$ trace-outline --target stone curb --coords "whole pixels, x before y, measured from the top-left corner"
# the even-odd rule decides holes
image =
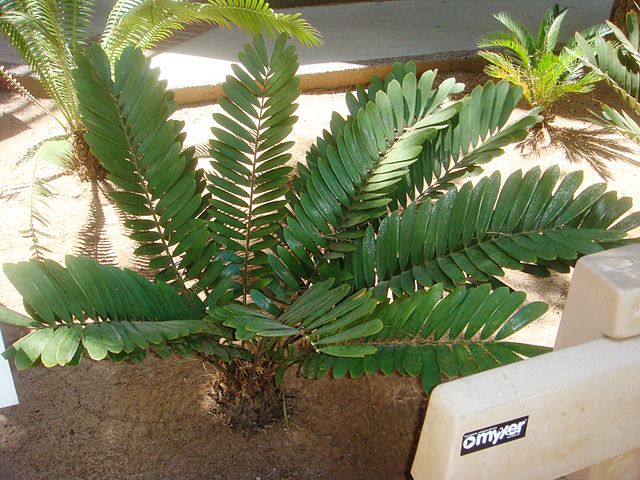
[[[395,62],[401,62],[416,61],[418,74],[427,70],[436,69],[443,73],[455,71],[476,72],[481,71],[486,62],[476,54],[475,49],[466,51],[444,52],[416,57],[387,58],[381,59],[349,62],[357,66],[350,68],[344,68],[344,63],[337,67],[333,68],[328,63],[326,71],[317,71],[304,73],[304,67],[300,68],[301,90],[305,92],[312,92],[342,90],[354,87],[359,84],[364,85],[368,84],[373,75],[383,77],[390,72]],[[187,105],[214,101],[223,96],[222,83],[215,83],[206,85],[180,86],[168,89],[174,93],[174,98],[178,105]],[[28,89],[33,95],[40,98],[47,97],[46,93],[35,75],[26,66],[17,66],[7,70]],[[319,68],[315,65],[314,70]]]
[[[447,52],[417,57],[386,58],[377,60],[355,61],[349,63],[363,65],[351,68],[342,67],[335,69],[329,68],[325,71],[309,73],[304,73],[304,66],[299,74],[301,81],[301,92],[316,92],[342,90],[368,84],[373,75],[383,77],[390,72],[394,63],[401,62],[416,61],[418,74],[433,69],[437,69],[442,73],[455,71],[480,72],[487,62],[477,55],[475,50],[470,51]],[[179,87],[169,89],[174,92],[176,102],[180,105],[199,103],[212,102],[224,95],[222,91],[222,83],[217,84]]]

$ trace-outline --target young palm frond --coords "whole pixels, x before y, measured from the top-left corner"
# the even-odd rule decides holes
[[[72,54],[76,51],[76,45],[68,43],[71,38],[80,43],[86,41],[86,30],[82,27],[91,21],[92,8],[74,8],[75,0],[58,1],[46,0],[28,0],[24,1],[2,0],[0,4],[0,33],[16,48],[18,52],[38,76],[45,90],[54,100],[65,118],[69,130],[78,124],[77,102],[71,72],[75,66]]]
[[[562,22],[567,14],[567,9],[561,9],[557,4],[545,12],[536,38],[518,21],[504,12],[495,17],[508,28],[508,32],[499,32],[487,35],[480,40],[479,47],[498,50],[484,50],[478,53],[489,62],[484,71],[490,76],[506,80],[515,85],[522,86],[523,96],[530,106],[539,108],[544,118],[542,123],[532,131],[531,136],[520,144],[521,151],[534,154],[538,148],[560,148],[569,160],[585,159],[605,180],[609,174],[604,162],[613,160],[629,161],[622,147],[617,146],[615,142],[608,142],[608,148],[600,149],[594,142],[594,131],[585,131],[582,141],[576,141],[574,134],[568,130],[559,128],[551,123],[554,117],[554,108],[558,101],[567,95],[591,92],[603,74],[596,70],[588,71],[580,58],[595,45],[607,44],[602,37],[611,30],[608,25],[598,25],[587,28],[575,36],[562,48],[558,50],[557,46]],[[632,132],[634,127],[623,115],[605,109],[604,116],[618,119],[618,124],[627,126],[627,132]]]

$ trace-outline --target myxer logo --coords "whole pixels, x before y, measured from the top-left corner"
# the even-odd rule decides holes
[[[508,442],[525,437],[529,416],[525,416],[512,420],[478,430],[466,433],[463,436],[461,448],[461,456]]]

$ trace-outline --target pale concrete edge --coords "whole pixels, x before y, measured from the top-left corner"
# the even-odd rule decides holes
[[[306,92],[316,92],[342,90],[352,88],[359,84],[366,85],[374,75],[382,77],[391,71],[393,64],[397,62],[404,63],[410,61],[416,61],[418,73],[434,69],[442,73],[455,71],[480,72],[486,63],[481,57],[477,56],[475,49],[466,51],[446,52],[415,57],[390,58],[361,61],[364,65],[355,68],[339,70],[329,70],[317,73],[301,74],[301,91]],[[178,105],[187,105],[199,103],[212,102],[223,96],[222,83],[198,85],[170,88],[174,95],[174,99]],[[19,81],[35,96],[41,98],[47,97],[46,93],[38,80],[28,68],[20,66],[8,70]]]
[[[396,62],[405,63],[409,61],[416,61],[418,74],[425,71],[435,69],[442,73],[455,71],[476,72],[481,71],[486,63],[482,58],[476,55],[476,51],[462,51],[458,52],[448,52],[416,57],[409,57],[367,60],[365,65],[352,68],[300,74],[302,92],[317,92],[343,90],[353,88],[357,85],[367,85],[374,75],[382,77],[389,73]],[[178,87],[169,90],[174,91],[174,99],[180,105],[209,102],[215,101],[223,95],[221,84]],[[355,64],[359,62],[349,62]]]

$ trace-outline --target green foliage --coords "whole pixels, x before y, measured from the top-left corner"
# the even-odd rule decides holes
[[[627,105],[631,109],[633,116],[605,105],[598,123],[611,127],[640,144],[640,128],[635,117],[640,114],[640,30],[637,13],[630,11],[626,17],[628,36],[615,25],[610,22],[606,22],[613,34],[613,39],[598,38],[591,44],[580,34],[576,34],[576,42],[580,49],[574,53],[596,74],[603,78],[606,83],[613,88],[616,93]]]
[[[488,284],[475,288],[459,287],[443,298],[444,287],[439,283],[428,290],[423,290],[412,295],[399,297],[392,303],[386,302],[380,303],[372,315],[381,318],[383,326],[381,330],[363,339],[362,347],[375,347],[375,353],[361,357],[351,357],[330,355],[322,351],[308,355],[302,365],[302,375],[312,378],[320,378],[330,371],[336,379],[348,374],[353,378],[378,372],[388,375],[392,373],[413,377],[420,376],[425,392],[429,392],[445,378],[467,375],[549,351],[549,348],[499,341],[522,328],[546,311],[547,305],[538,301],[519,309],[526,296],[521,292],[509,292],[508,288],[502,287],[492,291]]]
[[[280,228],[279,224],[286,216],[286,188],[292,168],[286,164],[292,159],[289,150],[293,143],[285,141],[297,119],[293,114],[298,106],[292,102],[298,97],[300,80],[295,76],[298,66],[294,46],[285,46],[285,37],[281,36],[275,44],[271,56],[267,53],[264,43],[256,40],[253,46],[247,45],[239,57],[241,66],[233,67],[238,78],[228,78],[223,88],[226,97],[219,102],[225,114],[214,114],[214,120],[220,125],[212,130],[216,138],[210,143],[211,167],[208,188],[212,198],[209,214],[213,217],[210,227],[217,242],[238,256],[242,260],[241,276],[242,296],[245,304],[251,288],[264,286],[264,281],[271,273],[265,262],[264,251],[275,247],[276,242],[273,236]]]
[[[270,37],[275,37],[279,33],[286,33],[289,37],[296,38],[305,46],[316,46],[320,44],[319,33],[297,14],[283,14],[274,12],[264,0],[209,0],[203,3],[171,0],[119,0],[114,6],[109,16],[101,41],[101,45],[113,63],[127,46],[134,46],[145,49],[150,48],[159,41],[171,36],[175,30],[182,29],[184,24],[207,23],[229,28],[235,25],[248,32],[259,33],[263,31]]]
[[[66,124],[72,129],[77,126],[78,115],[71,73],[74,67],[73,56],[78,47],[87,43],[89,34],[87,29],[93,7],[92,2],[63,1],[58,2],[33,0],[24,1],[8,0],[0,0],[0,33],[17,51],[38,76],[44,88],[60,109]]]
[[[299,336],[308,340],[314,350],[340,356],[349,356],[362,357],[376,350],[360,345],[339,345],[335,344],[359,338],[381,331],[382,325],[380,319],[370,317],[377,303],[369,291],[361,290],[349,296],[350,289],[348,285],[341,285],[331,290],[333,279],[317,283],[309,288],[282,313],[275,318],[259,313],[255,309],[233,304],[215,309],[210,316],[219,319],[225,326],[234,327],[237,340],[246,340],[256,337],[278,337]]]
[[[183,150],[179,136],[181,123],[168,119],[174,107],[170,96],[158,81],[158,70],[147,70],[147,62],[131,49],[124,51],[112,80],[108,57],[99,48],[93,48],[88,55],[79,57],[75,80],[79,88],[78,96],[83,120],[89,131],[86,135],[86,140],[109,174],[108,179],[120,189],[109,194],[122,211],[134,217],[126,225],[131,231],[131,238],[141,244],[134,253],[150,258],[149,266],[157,270],[157,279],[171,283],[175,282],[186,291],[188,261],[174,252],[179,249],[188,250],[184,239],[207,236],[204,220],[198,218],[198,213],[206,209],[202,195],[202,175],[196,172],[192,149]],[[203,249],[199,249],[194,255],[204,254]]]
[[[270,265],[276,265],[282,279],[294,288],[316,269],[321,272],[329,268],[325,261],[341,259],[350,252],[357,256],[364,246],[356,240],[366,234],[366,224],[388,215],[388,207],[406,206],[408,202],[423,202],[451,187],[451,182],[468,174],[481,172],[480,165],[502,153],[500,147],[526,137],[527,129],[539,121],[535,112],[530,112],[506,128],[504,124],[520,98],[521,90],[504,82],[477,87],[471,95],[444,107],[444,102],[461,87],[452,79],[446,80],[436,89],[431,89],[435,72],[427,72],[416,83],[415,71],[409,71],[402,79],[402,85],[391,75],[382,90],[375,81],[368,93],[360,92],[360,106],[355,117],[351,115],[345,121],[334,115],[331,134],[326,133],[307,154],[307,167],[299,166],[299,178],[293,180],[298,188],[291,196],[294,201],[283,235],[290,253],[283,247],[277,249],[279,259],[270,256]],[[329,194],[339,201],[325,202]],[[356,100],[348,96],[350,105],[357,105]],[[414,109],[404,107],[415,102]],[[373,224],[368,235],[373,235]]]
[[[469,182],[459,188],[453,187],[439,201],[410,205],[401,213],[396,211],[382,221],[376,233],[372,225],[368,227],[364,237],[345,259],[342,274],[347,270],[352,274],[355,288],[375,287],[377,296],[385,297],[389,288],[396,296],[441,282],[449,291],[472,280],[495,283],[494,277],[504,276],[504,268],[519,270],[538,276],[548,276],[550,270],[568,272],[568,266],[580,255],[602,251],[604,243],[620,241],[625,235],[625,230],[617,227],[607,230],[617,216],[617,209],[630,207],[630,198],[618,199],[613,191],[606,195],[606,184],[592,185],[573,197],[581,182],[581,171],[568,175],[554,192],[559,173],[558,167],[550,167],[542,176],[539,168],[535,167],[524,175],[519,171],[512,174],[500,188],[500,176],[498,172],[479,181],[475,187]]]
[[[570,93],[585,93],[591,91],[600,77],[594,73],[585,73],[583,65],[571,51],[580,48],[573,40],[557,52],[557,44],[562,22],[567,12],[566,8],[562,9],[556,4],[545,12],[536,37],[519,21],[505,12],[498,13],[495,18],[506,27],[507,31],[496,32],[485,36],[478,43],[479,48],[492,48],[478,53],[490,63],[484,71],[491,77],[509,80],[510,84],[522,86],[524,97],[532,107],[540,107],[546,116],[551,116],[554,103],[563,96]],[[608,33],[609,29],[602,24],[584,30],[581,34],[587,43],[591,43],[596,39]]]
[[[148,348],[160,355],[203,353],[237,383],[265,386],[254,375],[279,383],[288,368],[297,364],[308,377],[394,373],[421,377],[426,393],[443,379],[468,374],[543,353],[546,348],[510,342],[508,338],[547,311],[543,302],[526,303],[526,293],[512,291],[499,280],[506,268],[543,276],[552,271],[567,272],[579,256],[622,244],[627,232],[640,224],[637,213],[622,218],[632,204],[599,184],[579,190],[582,174],[572,173],[559,182],[559,168],[514,173],[502,184],[499,173],[463,184],[461,178],[482,172],[482,165],[501,154],[507,144],[523,139],[540,118],[535,110],[509,121],[523,89],[491,81],[458,100],[451,99],[464,88],[452,78],[436,84],[436,71],[417,76],[415,64],[397,65],[385,79],[374,78],[370,87],[347,95],[348,118],[335,114],[291,179],[289,134],[294,124],[298,87],[296,54],[281,35],[270,53],[260,36],[244,48],[226,83],[210,144],[211,162],[207,170],[198,167],[190,149],[184,150],[180,123],[168,119],[175,105],[141,51],[127,48],[113,66],[105,52],[96,45],[79,57],[74,75],[87,141],[118,189],[110,193],[115,203],[130,216],[131,238],[142,245],[136,250],[157,273],[153,283],[132,272],[104,266],[82,257],[68,257],[65,268],[46,260],[4,266],[6,274],[23,296],[28,317],[0,308],[0,321],[34,329],[5,352],[18,366],[75,364],[85,351],[92,359],[140,360]]]
[[[128,356],[133,359],[143,358],[145,350],[151,346],[193,334],[209,334],[220,333],[213,325],[202,320],[204,309],[202,303],[194,297],[186,298],[180,296],[170,287],[162,283],[153,284],[137,273],[102,265],[86,257],[66,257],[66,269],[51,260],[25,262],[13,265],[5,265],[4,272],[23,297],[25,309],[35,321],[40,324],[38,328],[18,341],[5,353],[6,357],[14,359],[18,368],[28,368],[36,362],[48,367],[78,363],[85,349],[92,359],[101,360],[107,357]]]

